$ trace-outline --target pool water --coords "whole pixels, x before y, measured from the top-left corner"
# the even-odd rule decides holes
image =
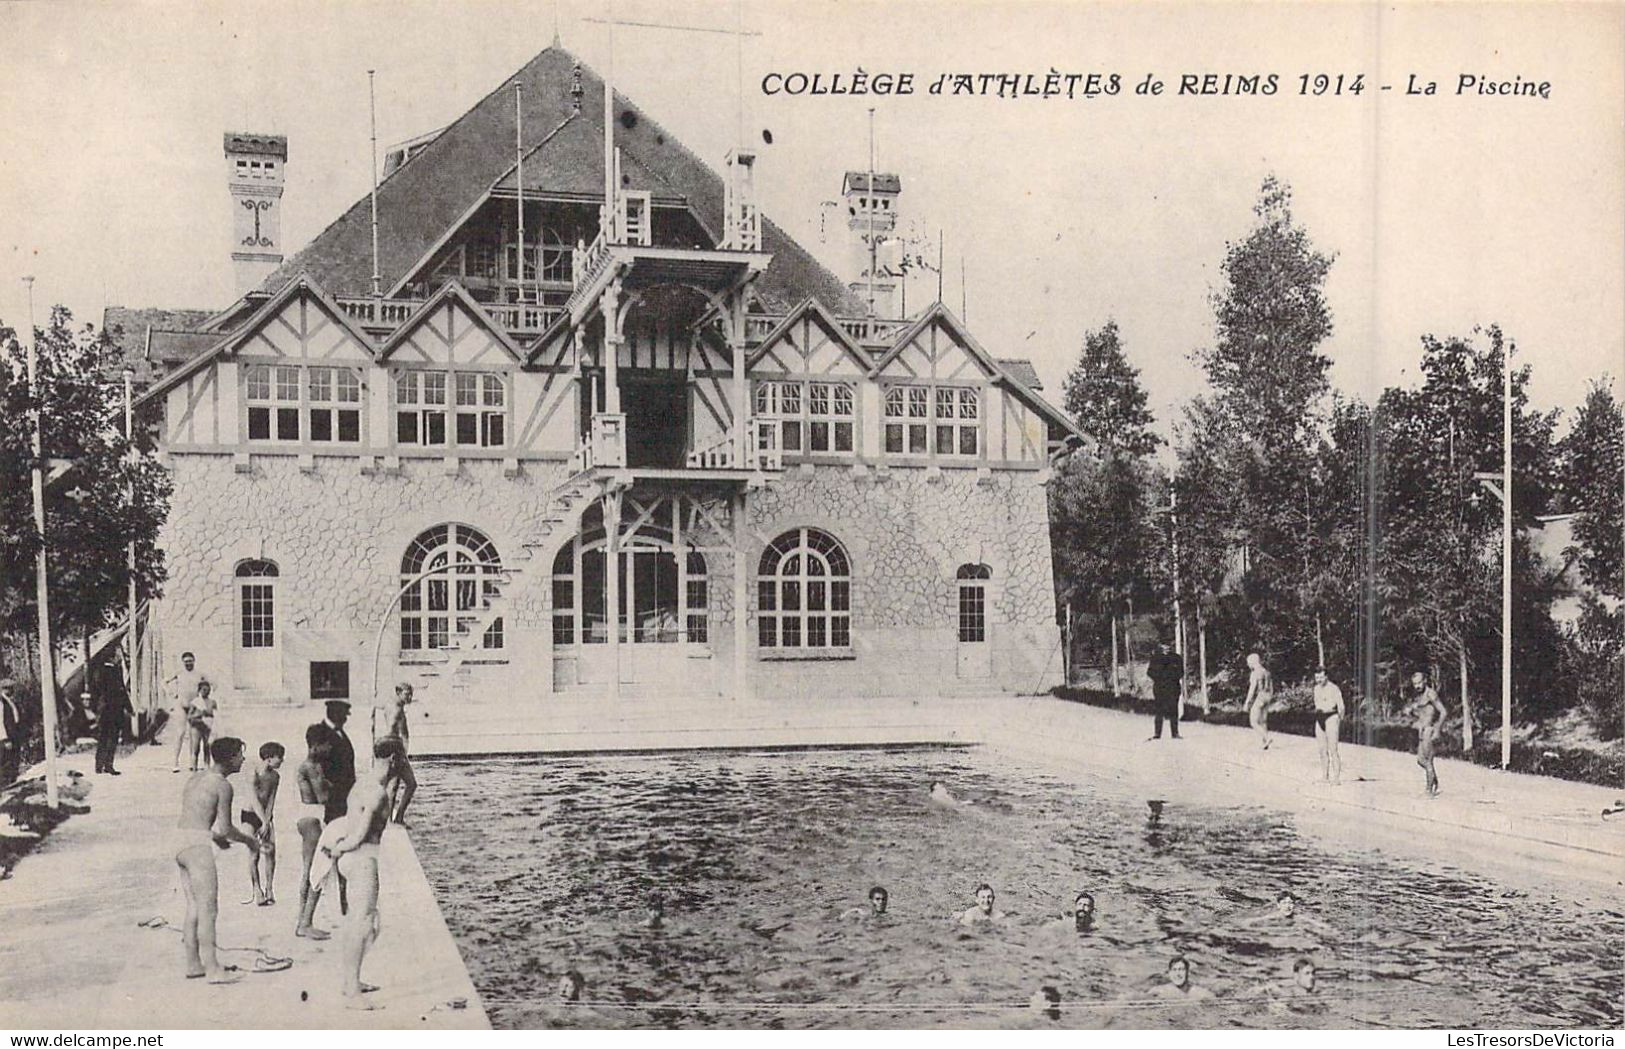
[[[412,838],[493,1024],[499,1028],[588,1027],[1618,1027],[1622,1020],[1625,914],[1517,892],[1460,871],[1402,865],[1372,852],[1326,849],[1297,834],[1289,818],[1257,809],[1166,807],[1155,817],[1145,800],[1028,771],[979,748],[421,762]],[[1005,921],[967,929],[953,920],[983,881],[995,887]],[[1176,953],[1189,958],[1192,982],[1213,995],[1200,1003],[1168,999],[1159,983]],[[1079,888],[1097,898],[1097,929],[1081,936],[1063,916]],[[889,890],[889,914],[877,921],[842,915],[878,884]],[[1292,993],[1291,964],[1304,956],[1319,967],[1314,994]],[[573,968],[587,981],[580,1004],[558,1002],[559,978]],[[1289,920],[1265,913],[1282,888],[1302,901]],[[1046,984],[1061,994],[1058,1018],[1027,1003]],[[971,804],[943,805],[928,797],[934,779]],[[650,897],[665,901],[662,928],[643,926]]]

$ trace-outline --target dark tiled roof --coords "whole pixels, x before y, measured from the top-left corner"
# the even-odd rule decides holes
[[[1023,359],[1009,359],[999,358],[998,363],[1011,378],[1036,391],[1043,389],[1041,381],[1035,368],[1029,360]]]
[[[526,191],[603,200],[603,157],[602,138],[596,126],[578,117],[568,121],[553,135],[524,158],[524,178]],[[621,170],[624,189],[648,191],[655,200],[682,201],[684,197],[662,177],[637,158],[623,151]],[[497,184],[497,189],[513,193],[517,176],[510,161],[508,173]]]
[[[286,159],[288,155],[286,136],[277,135],[233,132],[226,132],[223,138],[224,152],[236,154],[261,154]]]
[[[877,192],[901,193],[900,175],[876,172],[874,176],[874,187]],[[844,175],[843,192],[868,190],[870,176],[868,172],[849,171]]]
[[[152,328],[148,355],[150,360],[166,369],[185,362],[205,351],[222,338],[220,333],[210,332],[174,331]]]
[[[386,287],[394,286],[509,171],[514,159],[514,82],[523,83],[525,147],[528,151],[572,117],[570,86],[577,59],[560,47],[544,50],[425,146],[421,153],[382,182],[378,190],[380,271]],[[660,174],[713,231],[721,228],[724,190],[720,176],[624,98],[616,97],[615,112],[632,114],[632,121],[618,120],[615,137],[625,156]],[[371,269],[370,210],[366,194],[268,278],[261,288],[274,293],[303,271],[333,295],[367,294]],[[839,313],[861,311],[845,286],[777,227],[763,218],[764,247],[775,259],[755,285],[764,301],[784,311],[813,294]],[[574,119],[591,128],[601,153],[602,106],[588,103]],[[601,99],[603,82],[583,65],[582,85],[585,99]]]

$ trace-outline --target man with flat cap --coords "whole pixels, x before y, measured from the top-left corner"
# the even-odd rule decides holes
[[[348,795],[356,782],[355,751],[344,727],[350,715],[351,704],[340,700],[330,700],[325,704],[326,718],[312,728],[320,730],[320,740],[327,744],[322,766],[323,776],[328,786],[324,823],[330,823],[346,815]]]

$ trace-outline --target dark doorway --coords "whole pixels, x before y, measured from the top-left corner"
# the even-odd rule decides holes
[[[688,424],[687,386],[682,375],[672,376],[668,373],[656,381],[623,375],[621,383],[622,405],[626,416],[628,465],[634,467],[681,468],[686,462]]]

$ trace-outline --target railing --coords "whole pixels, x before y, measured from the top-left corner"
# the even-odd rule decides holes
[[[745,469],[782,470],[782,453],[778,444],[778,420],[762,418],[747,419],[748,444],[745,463],[737,462],[735,434],[730,430],[687,454],[686,465],[692,469]]]
[[[543,331],[565,313],[563,306],[530,303],[480,303],[481,307],[498,323],[511,333],[532,334]],[[368,326],[381,327],[398,327],[424,305],[423,300],[354,298],[339,298],[337,302],[347,315]]]
[[[546,329],[566,312],[562,306],[521,303],[509,304],[494,303],[481,305],[489,314],[509,331],[525,333],[536,333]]]
[[[625,428],[626,415],[618,413],[596,413],[592,416],[590,432],[577,447],[570,460],[571,472],[581,472],[596,467],[623,468],[626,464]]]
[[[368,298],[338,298],[338,303],[347,315],[369,325],[385,325],[398,326],[425,304],[423,300],[378,299]]]
[[[872,318],[837,318],[837,322],[848,335],[861,345],[889,345],[908,324],[908,320]],[[783,315],[765,315],[753,314],[746,317],[746,341],[760,342],[784,319]]]

